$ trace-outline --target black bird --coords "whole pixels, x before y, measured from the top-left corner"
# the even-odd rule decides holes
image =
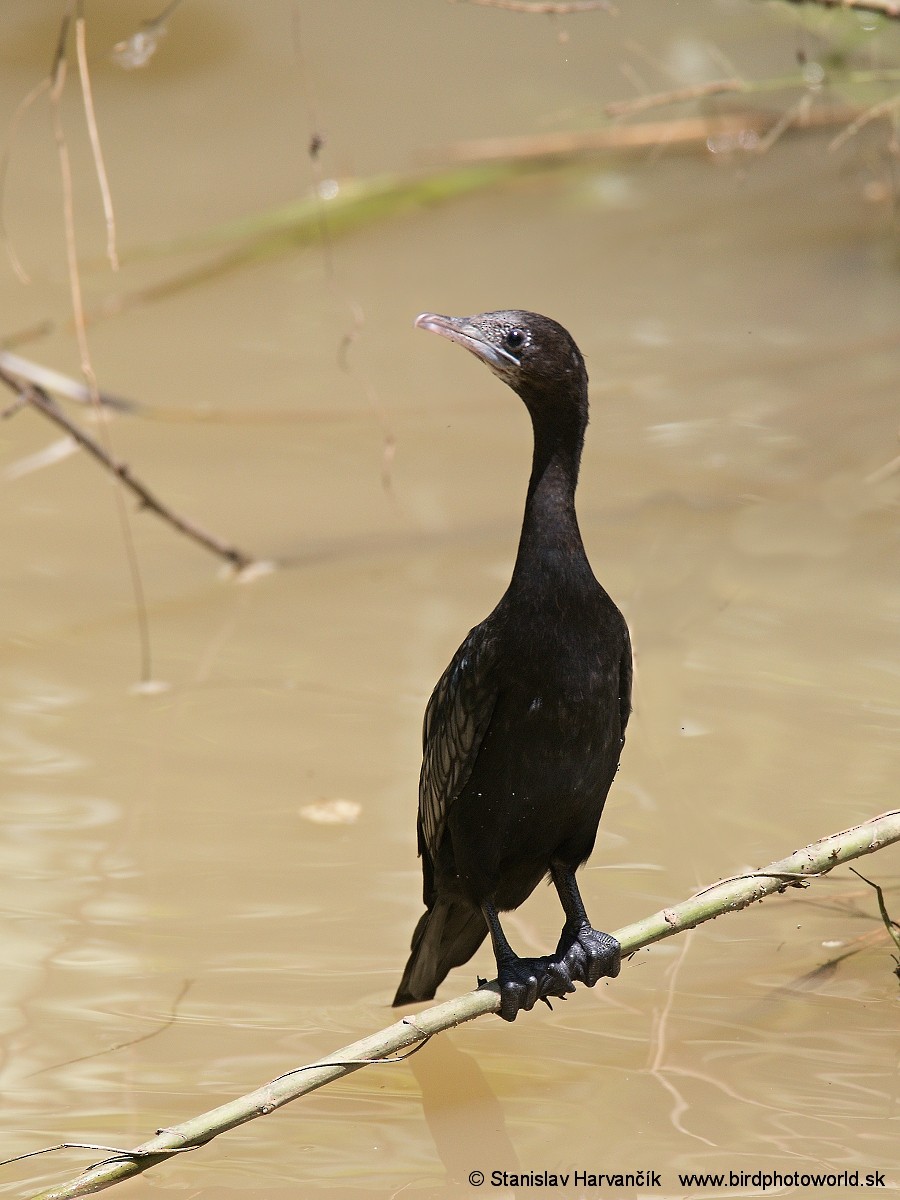
[[[422,313],[414,324],[458,343],[478,357],[523,399],[533,422],[534,454],[517,557],[509,588],[492,613],[469,633],[436,686],[425,712],[417,830],[427,910],[414,931],[411,954],[393,1005],[431,998],[451,968],[467,962],[489,931],[496,959],[503,1019],[510,1020],[539,1000],[573,991],[576,979],[589,986],[620,971],[620,946],[615,939],[590,927],[574,872],[591,855],[604,803],[618,766],[630,709],[632,662],[626,621],[590,569],[577,522],[574,497],[588,413],[588,378],[582,355],[566,329],[547,317],[525,311],[502,311],[461,318]],[[566,915],[556,954],[534,959],[518,958],[504,935],[497,913],[518,908],[549,872]]]

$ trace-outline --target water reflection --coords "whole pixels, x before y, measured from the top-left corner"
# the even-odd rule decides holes
[[[410,1059],[410,1068],[421,1090],[422,1111],[438,1157],[445,1173],[444,1184],[450,1185],[446,1194],[454,1194],[454,1190],[471,1192],[469,1175],[479,1161],[510,1172],[518,1172],[520,1165],[519,1155],[507,1131],[503,1107],[474,1053],[464,1051],[456,1045],[453,1035],[434,1040],[424,1051]],[[477,1139],[471,1136],[477,1128]]]

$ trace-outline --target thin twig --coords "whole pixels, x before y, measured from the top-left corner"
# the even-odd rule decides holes
[[[212,424],[267,424],[275,422],[304,423],[320,422],[327,423],[355,422],[368,419],[370,414],[356,409],[337,409],[332,406],[316,409],[289,407],[262,408],[257,405],[244,409],[192,409],[175,406],[153,405],[99,389],[98,396],[102,408],[157,421]],[[42,364],[0,348],[0,368],[18,379],[32,383],[55,395],[80,405],[90,406],[95,403],[86,384]],[[377,407],[377,397],[370,398],[371,414],[385,426]],[[395,404],[392,411],[400,411]],[[6,415],[0,410],[0,418]],[[388,430],[386,439],[391,438]]]
[[[787,0],[793,4],[816,3],[825,8],[844,8],[875,13],[889,18],[900,19],[900,2],[896,0]]]
[[[73,178],[69,150],[63,127],[60,104],[67,73],[65,50],[70,22],[73,16],[80,20],[82,0],[68,0],[57,47],[53,85],[50,90],[52,128],[56,144],[62,188],[62,202],[67,265],[74,324],[82,371],[95,407],[100,410],[99,390],[89,348],[76,241]],[[152,661],[148,610],[133,533],[121,492],[115,489],[114,500],[134,599],[139,641],[141,682],[146,683],[152,678]],[[106,445],[101,451],[107,460],[112,461],[113,453],[112,441],[108,426],[101,425],[100,435]]]
[[[809,82],[801,72],[794,74],[756,80],[745,80],[736,75],[699,84],[681,86],[660,92],[643,94],[636,97],[610,102],[603,109],[606,116],[613,117],[630,116],[653,109],[724,94],[760,95],[801,89],[807,95],[812,96]],[[896,83],[900,78],[900,70],[895,68],[835,71],[835,82],[856,86],[868,86],[883,83]]]
[[[854,868],[850,868],[860,879],[874,889],[876,893],[881,917],[885,927],[898,949],[900,951],[900,924],[891,918],[887,910],[883,890],[880,885],[867,878]]]
[[[754,132],[761,135],[774,127],[779,119],[777,114],[755,110],[739,113],[722,114],[710,117],[687,117],[677,120],[641,122],[629,125],[614,125],[583,131],[571,131],[520,137],[497,137],[459,142],[450,147],[450,154],[455,160],[470,163],[498,160],[523,162],[531,160],[561,158],[601,152],[652,149],[683,145],[708,145],[711,140]],[[858,108],[840,106],[817,106],[800,119],[791,121],[791,128],[809,129],[843,124],[859,116]]]
[[[175,1024],[178,1014],[178,1008],[192,985],[193,980],[184,980],[168,1014],[163,1018],[153,1018],[158,1022],[154,1028],[147,1032],[124,1040],[99,1050],[41,1068],[23,1077],[30,1078],[76,1064],[107,1055],[158,1037]]]
[[[5,1160],[0,1160],[0,1167],[32,1158],[54,1153],[61,1150],[80,1149],[103,1152],[128,1158],[131,1152],[116,1147],[93,1143],[73,1142],[63,1142],[55,1145],[11,1157]]]
[[[802,95],[782,113],[778,121],[760,139],[755,149],[758,154],[766,154],[781,137],[786,130],[806,119],[812,110],[813,98],[811,94],[807,92]]]
[[[95,1193],[166,1160],[174,1153],[202,1146],[220,1134],[271,1112],[304,1095],[375,1062],[380,1063],[436,1034],[500,1009],[497,980],[479,989],[424,1010],[344,1048],[322,1060],[288,1072],[252,1092],[165,1130],[115,1160],[95,1164],[67,1183],[42,1192],[32,1200],[66,1200]],[[725,913],[734,912],[804,880],[815,879],[844,863],[900,841],[900,810],[889,812],[809,845],[749,876],[711,886],[698,895],[615,932],[625,957],[663,938],[689,929]]]
[[[593,11],[605,11],[613,15],[618,15],[618,9],[610,0],[550,0],[497,0],[466,0],[471,4],[484,7],[490,7],[520,13],[555,15],[568,15]]]
[[[787,887],[805,887],[812,874],[808,871],[781,871],[775,872],[769,869],[764,869],[745,873],[729,877],[709,886],[694,894],[693,899],[697,899],[710,892],[727,884],[762,878],[780,880]]]
[[[380,1057],[376,1057],[365,1059],[354,1059],[351,1064],[345,1060],[330,1062],[323,1061],[313,1064],[292,1068],[278,1076],[270,1082],[276,1083],[316,1067],[337,1067],[375,1065],[398,1063],[405,1061],[425,1047],[433,1035],[419,1031],[422,1038],[404,1053]],[[414,1026],[414,1022],[409,1023]]]
[[[230,563],[238,570],[243,570],[256,562],[253,556],[217,538],[186,518],[179,515],[155,496],[132,472],[127,464],[115,458],[87,432],[73,422],[45,390],[32,383],[20,381],[0,368],[0,380],[14,391],[30,405],[68,433],[85,450],[120,480],[123,486],[137,496],[141,506],[155,513],[179,531]]]
[[[0,348],[0,369],[5,369],[12,375],[25,380],[81,405],[95,405],[98,400],[102,407],[129,413],[144,412],[146,407],[134,401],[99,390],[95,398],[85,384],[44,365]]]
[[[726,93],[742,93],[748,90],[748,83],[738,78],[717,80],[675,88],[662,92],[609,103],[603,109],[606,116],[615,117],[635,114],[657,107],[661,107]]]
[[[887,115],[895,110],[900,109],[900,95],[896,95],[870,107],[852,122],[830,142],[828,147],[829,153],[837,150],[858,133],[861,129],[874,120]]]
[[[96,118],[86,51],[85,22],[83,13],[79,10],[75,23],[75,35],[76,53],[86,121],[95,168],[102,201],[107,233],[107,257],[113,271],[118,271],[119,263],[116,241],[116,226],[111,194]]]

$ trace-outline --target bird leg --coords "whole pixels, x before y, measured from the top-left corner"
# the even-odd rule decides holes
[[[555,959],[549,967],[550,972],[564,980],[578,980],[592,988],[601,977],[616,977],[620,970],[620,944],[610,935],[593,929],[588,919],[573,870],[559,862],[552,862],[551,876],[566,915],[566,920],[558,945]]]
[[[482,910],[489,929],[497,965],[501,1002],[500,1016],[506,1021],[514,1021],[519,1012],[531,1010],[538,999],[546,1000],[548,996],[562,996],[567,992],[574,991],[574,984],[564,973],[551,970],[555,960],[549,956],[534,958],[520,958],[512,949],[501,927],[495,906],[487,900],[482,905]]]

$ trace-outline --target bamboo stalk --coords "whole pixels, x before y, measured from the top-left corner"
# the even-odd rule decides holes
[[[131,1150],[124,1150],[90,1167],[68,1182],[40,1193],[31,1200],[67,1200],[93,1194],[143,1172],[175,1155],[202,1146],[218,1135],[254,1119],[265,1116],[301,1096],[371,1064],[394,1060],[399,1052],[424,1045],[431,1036],[497,1010],[500,1003],[496,980],[484,987],[429,1008],[351,1044],[324,1059],[287,1072],[250,1093],[165,1130]],[[900,810],[891,811],[806,846],[760,870],[718,882],[683,901],[615,932],[626,957],[650,944],[793,887],[803,887],[842,864],[900,841]]]

